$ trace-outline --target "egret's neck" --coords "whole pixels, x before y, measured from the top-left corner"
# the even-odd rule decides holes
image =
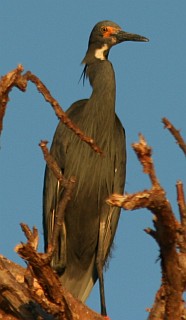
[[[107,60],[102,60],[96,59],[96,61],[88,65],[86,69],[86,75],[89,79],[91,85],[93,89],[91,96],[87,103],[84,111],[85,127],[87,132],[95,138],[106,140],[108,137],[105,135],[111,135],[114,129],[113,127],[115,123],[115,97],[116,93],[115,76],[113,68],[111,63]]]
[[[111,110],[115,111],[115,99],[116,91],[115,76],[113,68],[111,63],[107,60],[103,60],[95,59],[97,60],[93,63],[87,66],[86,74],[89,79],[91,85],[93,89],[92,94],[90,98],[90,103],[94,103],[97,107],[98,104],[104,113],[105,110],[105,112]]]

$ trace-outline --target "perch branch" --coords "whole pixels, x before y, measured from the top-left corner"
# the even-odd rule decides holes
[[[26,225],[22,224],[22,229],[25,233],[28,239],[28,243],[18,245],[15,249],[27,263],[27,269],[20,266],[0,255],[0,319],[9,320],[29,319],[30,320],[50,320],[59,319],[68,320],[75,320],[79,319],[84,320],[105,320],[102,316],[94,312],[88,308],[79,301],[73,298],[62,286],[57,275],[50,266],[50,259],[48,259],[47,254],[38,254],[35,250],[38,244],[38,233],[36,229],[30,230]]]
[[[30,274],[29,277],[34,281],[29,281],[30,285],[30,289],[32,292],[32,299],[37,301],[44,310],[52,315],[53,314],[57,319],[70,320],[75,320],[79,319],[84,320],[90,319],[91,320],[100,320],[104,319],[102,316],[94,312],[87,307],[81,302],[72,297],[72,296],[62,285],[56,273],[52,269],[47,258],[46,259],[47,254],[40,254],[36,252],[33,244],[32,243],[34,236],[32,232],[27,232],[28,227],[22,223],[22,228],[28,238],[28,242],[26,244],[22,243],[16,247],[16,250],[20,256],[27,262],[30,270]],[[34,283],[35,278],[43,291],[38,295],[32,283]]]
[[[31,296],[30,291],[25,281],[25,276],[26,270],[22,267],[7,259],[0,254],[0,318],[5,320],[26,319],[34,320],[37,319],[47,319],[47,313],[33,300]]]

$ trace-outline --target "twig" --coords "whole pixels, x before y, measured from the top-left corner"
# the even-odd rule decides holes
[[[152,148],[148,146],[142,134],[139,134],[139,143],[136,143],[132,144],[132,148],[133,148],[137,156],[143,167],[143,169],[144,173],[148,174],[152,184],[155,187],[159,187],[160,185],[155,173],[152,156]]]
[[[177,142],[184,153],[186,156],[186,144],[180,133],[180,131],[176,129],[173,125],[168,119],[164,117],[162,120],[163,124],[164,122],[165,128],[167,128],[168,129],[176,140],[176,142]]]
[[[36,86],[39,92],[44,96],[45,100],[51,104],[58,118],[70,129],[78,136],[80,137],[80,139],[90,145],[91,148],[96,152],[100,154],[103,154],[102,150],[97,146],[95,142],[92,138],[87,136],[69,119],[67,115],[62,109],[57,101],[52,96],[49,91],[46,87],[37,76],[36,76],[29,71],[25,73],[24,78],[28,81],[29,81],[33,82]]]
[[[184,193],[184,190],[182,181],[178,181],[176,185],[177,191],[177,200],[179,208],[180,218],[183,225],[184,226],[186,227],[186,205]]]
[[[149,228],[145,228],[144,231],[154,239],[157,241],[157,232],[154,230],[148,227]]]
[[[22,65],[18,65],[18,67],[1,78],[0,83],[0,134],[1,134],[3,127],[3,118],[4,118],[7,105],[9,98],[8,96],[10,92],[14,86],[18,87],[20,90],[24,91],[26,90],[27,82],[26,80],[22,78],[21,74],[23,71],[24,70]]]
[[[39,239],[38,231],[35,226],[34,228],[33,226],[33,228],[32,233],[28,226],[22,223],[20,223],[22,230],[25,234],[30,243],[36,251],[38,249],[38,245]]]
[[[72,193],[75,185],[76,180],[75,177],[72,177],[68,180],[64,177],[57,163],[49,152],[47,146],[47,141],[41,141],[39,145],[41,148],[47,165],[52,171],[54,175],[58,181],[59,185],[59,194],[63,193],[61,191],[63,187],[64,189],[63,194],[60,199],[59,203],[57,205],[56,211],[54,214],[54,219],[55,221],[51,239],[48,245],[47,251],[54,254],[55,251],[56,253],[58,240],[60,234],[63,238],[62,244],[63,246],[63,256],[64,254],[63,261],[65,265],[66,259],[66,237],[65,214],[65,210],[68,203],[71,198]]]
[[[48,141],[46,141],[42,140],[39,144],[43,153],[43,155],[47,165],[53,173],[60,184],[60,185],[65,187],[68,183],[68,182],[64,177],[62,174],[61,170],[58,165],[54,158],[52,156],[49,152],[47,145]]]
[[[180,251],[180,252],[185,253],[186,253],[186,206],[184,192],[183,183],[180,181],[178,181],[176,185],[177,193],[177,201],[179,209],[180,220],[181,222],[180,226],[177,231],[177,241],[179,245]]]
[[[70,120],[67,115],[62,109],[57,101],[52,96],[49,91],[39,78],[33,74],[29,71],[22,75],[24,69],[22,65],[18,65],[17,68],[1,78],[0,85],[0,135],[3,128],[3,119],[5,115],[7,104],[9,100],[9,94],[13,87],[18,87],[21,91],[25,91],[27,87],[27,82],[29,81],[33,82],[36,86],[39,92],[42,94],[46,101],[50,103],[54,110],[58,118],[70,129],[83,141],[89,145],[93,150],[99,154],[103,155],[103,151],[97,146],[95,141],[90,137],[86,136],[83,131]]]
[[[61,253],[63,257],[60,258],[63,262],[63,267],[61,264],[60,269],[63,269],[66,265],[66,233],[65,214],[65,210],[69,201],[70,201],[71,197],[75,184],[75,177],[71,177],[68,182],[68,184],[64,190],[63,192],[63,196],[61,198],[57,207],[57,211],[55,215],[55,220],[53,232],[51,242],[48,246],[48,250],[51,250],[51,247],[54,252],[56,252],[58,243],[60,234],[62,239],[61,242]]]

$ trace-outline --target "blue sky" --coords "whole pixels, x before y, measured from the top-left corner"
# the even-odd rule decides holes
[[[126,31],[140,34],[150,38],[150,43],[123,43],[112,49],[109,56],[115,69],[117,85],[117,93],[116,110],[126,130],[128,154],[126,192],[135,192],[150,187],[149,180],[143,173],[135,155],[131,148],[131,143],[137,141],[139,132],[144,134],[148,142],[153,148],[156,170],[161,183],[166,189],[168,197],[177,215],[175,183],[179,178],[185,182],[185,158],[168,132],[164,130],[161,121],[162,117],[168,117],[186,138],[185,120],[186,116],[186,65],[185,61],[186,51],[186,35],[185,20],[186,4],[185,0],[175,1],[171,0],[111,1],[107,0],[71,1],[49,0],[15,1],[0,1],[0,37],[1,41],[0,58],[0,76],[13,69],[20,63],[24,66],[25,71],[30,70],[40,78],[65,110],[73,101],[90,96],[91,90],[88,81],[83,88],[82,82],[78,83],[82,70],[81,62],[86,52],[89,33],[97,21],[108,19],[118,23]],[[29,84],[26,94],[14,89],[11,94],[0,143],[0,215],[1,219],[0,232],[0,253],[19,263],[24,264],[13,250],[16,244],[24,240],[19,223],[24,222],[31,226],[37,226],[40,236],[40,250],[43,250],[42,227],[42,189],[45,164],[38,144],[42,138],[51,142],[55,128],[58,122],[49,104],[46,103],[33,85]],[[121,319],[131,320],[138,319],[146,319],[148,315],[144,309],[151,306],[161,278],[159,262],[156,262],[159,254],[158,248],[154,241],[144,233],[143,229],[152,225],[150,212],[140,210],[132,212],[122,212],[113,252],[113,257],[105,275],[107,307],[109,316],[114,320]],[[87,303],[94,309],[99,311],[99,301],[98,286],[96,286]]]

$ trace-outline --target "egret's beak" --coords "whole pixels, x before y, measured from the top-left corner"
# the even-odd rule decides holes
[[[118,43],[126,41],[131,41],[148,42],[149,40],[149,39],[143,36],[136,34],[126,32],[122,30],[119,30],[116,35],[116,38]]]

